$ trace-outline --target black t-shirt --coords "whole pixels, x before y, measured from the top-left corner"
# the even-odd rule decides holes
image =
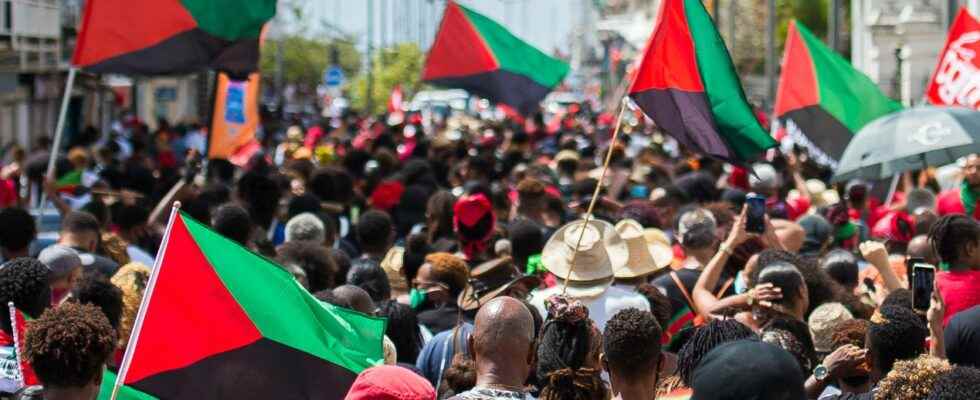
[[[451,329],[456,326],[460,315],[458,306],[454,303],[447,303],[440,307],[420,311],[417,315],[419,323],[426,327],[433,335]]]
[[[686,327],[693,325],[693,320],[696,315],[684,294],[675,282],[669,272],[655,279],[652,284],[666,294],[671,304],[671,322],[663,330],[671,336]],[[674,272],[683,285],[688,295],[693,297],[693,289],[701,273],[699,269],[683,268]],[[730,278],[723,275],[719,282],[712,292],[716,294]],[[734,285],[729,284],[721,297],[734,295]]]
[[[951,363],[977,368],[980,367],[980,306],[975,306],[956,314],[949,320],[944,333],[944,343],[947,357]]]

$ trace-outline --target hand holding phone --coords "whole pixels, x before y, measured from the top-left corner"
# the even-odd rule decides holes
[[[765,219],[766,213],[766,198],[763,196],[756,193],[749,193],[746,197],[747,216],[746,225],[746,232],[761,234],[766,231],[766,223]]]
[[[925,313],[929,309],[935,286],[935,267],[929,264],[923,263],[917,263],[913,265],[912,280],[913,309],[921,313]]]

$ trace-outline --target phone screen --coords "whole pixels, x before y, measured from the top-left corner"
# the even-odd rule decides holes
[[[913,309],[920,311],[925,311],[929,309],[934,286],[935,273],[935,269],[932,265],[921,263],[913,265],[912,285],[913,297]]]
[[[913,268],[915,264],[925,264],[926,262],[924,258],[920,257],[908,257],[905,262],[906,272],[906,282],[911,284],[912,280]]]
[[[754,193],[751,193],[746,196],[747,212],[746,231],[756,233],[761,233],[765,232],[766,199],[762,196]]]

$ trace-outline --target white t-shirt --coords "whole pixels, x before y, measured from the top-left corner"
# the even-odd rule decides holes
[[[608,320],[618,312],[627,308],[636,308],[646,312],[650,310],[649,304],[645,297],[635,291],[616,286],[610,286],[600,296],[576,299],[583,302],[589,310],[590,317],[597,325],[598,329],[603,330]],[[547,311],[544,305],[544,300],[550,296],[560,293],[562,286],[559,284],[551,288],[535,291],[530,302],[537,310],[543,319],[547,319]]]

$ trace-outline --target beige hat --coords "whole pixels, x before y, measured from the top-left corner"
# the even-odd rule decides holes
[[[832,344],[832,334],[837,325],[842,322],[853,319],[853,316],[841,303],[834,302],[823,304],[814,309],[809,316],[808,323],[813,340],[815,351],[823,353],[828,353],[833,351]]]
[[[629,259],[629,251],[626,243],[610,223],[600,220],[591,219],[586,226],[585,220],[578,220],[565,225],[553,234],[546,244],[542,252],[542,262],[545,268],[560,279],[569,276],[569,293],[576,297],[572,292],[572,286],[576,287],[582,296],[586,296],[589,291],[583,289],[597,289],[600,294],[610,283],[615,271],[624,267]],[[581,235],[581,242],[578,255],[573,254]],[[574,255],[574,269],[571,263]]]
[[[629,257],[625,266],[614,271],[615,277],[626,279],[644,276],[670,265],[672,258],[672,252],[669,246],[657,241],[651,242],[647,240],[643,227],[637,221],[630,219],[622,219],[615,227],[617,232],[627,244]]]
[[[581,159],[577,151],[571,150],[565,150],[558,152],[554,159],[555,163],[561,162],[567,160],[571,160],[578,161]]]
[[[408,292],[409,288],[406,280],[404,276],[401,272],[403,265],[403,259],[405,251],[404,247],[393,246],[386,254],[380,263],[381,267],[387,276],[392,290],[398,292]]]

